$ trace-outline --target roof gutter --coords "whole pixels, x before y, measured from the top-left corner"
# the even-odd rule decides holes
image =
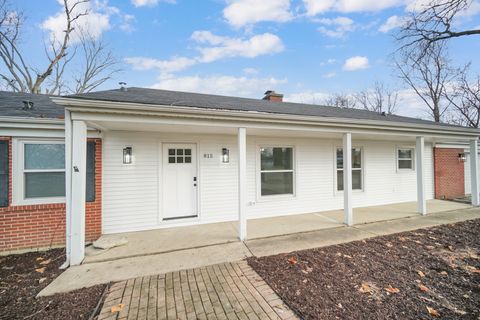
[[[374,126],[378,128],[390,129],[394,128],[403,129],[409,129],[413,131],[429,131],[440,132],[446,134],[450,133],[478,137],[480,134],[480,130],[473,128],[457,127],[388,121],[357,119],[351,119],[331,117],[308,116],[272,113],[253,111],[245,111],[203,108],[199,107],[188,107],[164,105],[145,104],[125,102],[116,102],[96,100],[60,97],[51,98],[56,103],[72,110],[99,112],[101,108],[104,112],[111,113],[117,111],[128,111],[135,114],[144,114],[144,112],[155,113],[166,113],[172,115],[202,115],[227,117],[231,119],[251,121],[253,119],[266,120],[270,122],[273,120],[283,120],[283,122],[307,122],[319,124],[337,125],[352,125],[358,127],[367,127]]]

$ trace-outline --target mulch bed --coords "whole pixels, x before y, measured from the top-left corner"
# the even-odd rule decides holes
[[[58,268],[65,260],[64,249],[53,249],[53,250],[0,257],[0,319],[89,319],[102,295],[105,285],[100,285],[71,292],[47,297],[35,298],[38,293],[64,271]]]
[[[464,222],[380,237],[338,245],[266,257],[248,259],[249,264],[254,268],[289,306],[303,319],[480,319],[480,220],[472,220]]]

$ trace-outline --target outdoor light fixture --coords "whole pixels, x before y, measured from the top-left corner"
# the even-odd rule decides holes
[[[229,149],[227,148],[222,148],[222,162],[225,163],[229,163]]]
[[[132,162],[132,147],[125,147],[123,150],[123,164],[131,164]]]
[[[465,153],[459,153],[458,156],[458,160],[461,162],[465,162],[466,160],[466,158]]]

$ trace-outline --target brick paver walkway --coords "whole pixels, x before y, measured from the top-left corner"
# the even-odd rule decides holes
[[[245,261],[234,263],[227,263],[200,268],[174,272],[166,274],[144,277],[116,283],[110,287],[98,319],[179,319],[183,320],[196,319],[298,319],[293,313],[255,271],[251,269]],[[115,312],[117,308],[122,310]]]

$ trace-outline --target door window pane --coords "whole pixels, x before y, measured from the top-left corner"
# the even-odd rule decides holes
[[[183,149],[177,149],[177,155],[183,155]]]
[[[168,160],[169,163],[175,163],[175,157],[169,157]]]
[[[293,166],[293,148],[271,147],[261,148],[261,170],[292,170]]]
[[[177,156],[177,163],[183,163],[183,157],[179,156],[178,158]]]
[[[189,156],[185,157],[185,163],[191,163],[191,158],[192,157]]]
[[[261,175],[261,195],[264,196],[272,195],[293,194],[293,172],[262,172]]]
[[[35,170],[42,169],[65,169],[65,149],[64,144],[25,144],[24,146],[25,150],[24,155],[25,169]]]
[[[175,149],[168,149],[168,154],[172,156],[176,155],[175,154]]]
[[[65,196],[65,172],[36,172],[34,173],[25,173],[25,198],[57,197],[61,197]]]
[[[191,155],[191,149],[185,149],[185,155]]]

